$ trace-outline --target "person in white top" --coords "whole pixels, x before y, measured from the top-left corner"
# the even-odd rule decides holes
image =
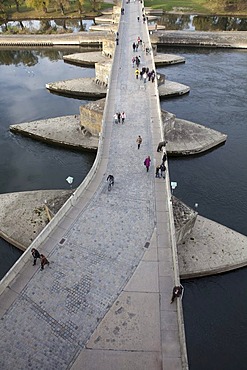
[[[126,116],[125,112],[122,112],[121,115],[122,124],[124,124],[125,118],[126,120]]]

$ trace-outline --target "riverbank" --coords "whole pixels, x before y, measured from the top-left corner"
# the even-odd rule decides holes
[[[247,49],[247,32],[243,31],[234,32],[234,31],[219,32],[179,31],[158,31],[150,35],[151,42],[159,47],[166,46],[200,47],[235,48]],[[0,35],[0,47],[9,46],[7,47],[19,46],[23,47],[44,46],[56,47],[71,46],[85,46],[89,48],[102,48],[103,41],[109,37],[108,31],[102,31],[95,32],[82,32],[75,34],[43,35]]]

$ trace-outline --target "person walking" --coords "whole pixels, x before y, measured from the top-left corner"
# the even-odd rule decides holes
[[[132,60],[132,67],[134,68],[136,60],[136,59],[133,55]]]
[[[140,148],[140,146],[142,142],[142,137],[139,135],[136,140],[137,144],[138,151]]]
[[[183,293],[183,286],[181,285],[179,286],[175,286],[173,289],[171,301],[170,303],[172,304],[174,302],[175,298],[176,298],[180,297]]]
[[[121,113],[121,116],[122,124],[124,124],[126,117],[126,115],[124,111]]]
[[[118,124],[118,115],[116,112],[113,117],[114,119],[115,124]]]
[[[156,172],[155,177],[157,178],[161,178],[161,166],[157,166],[156,168]]]
[[[44,266],[47,265],[49,265],[49,262],[46,257],[42,254],[40,254],[41,264],[41,270],[44,270]]]
[[[143,79],[144,85],[146,83],[147,79],[147,74],[145,71],[143,75]]]
[[[151,159],[149,155],[145,160],[144,163],[144,164],[146,168],[147,172],[149,172],[149,168],[151,163]]]
[[[31,252],[33,257],[33,266],[37,265],[36,264],[37,259],[40,258],[40,254],[37,249],[33,248],[32,248]]]
[[[133,51],[134,53],[136,49],[136,45],[134,41],[132,45],[133,49]]]
[[[118,119],[118,123],[122,122],[121,121],[121,113],[119,111],[117,114]]]
[[[139,67],[140,63],[140,57],[137,57],[136,55],[136,63],[137,69]]]
[[[135,74],[137,80],[139,75],[139,70],[138,67],[135,71]]]
[[[161,175],[165,180],[166,165],[165,167],[164,162],[162,162],[162,164],[160,166]]]
[[[165,152],[164,153],[162,159],[162,163],[164,164],[166,162],[167,158],[167,156]]]

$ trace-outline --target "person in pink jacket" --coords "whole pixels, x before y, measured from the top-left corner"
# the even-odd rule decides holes
[[[145,160],[144,163],[144,164],[146,167],[148,173],[150,165],[151,163],[151,159],[149,155]]]

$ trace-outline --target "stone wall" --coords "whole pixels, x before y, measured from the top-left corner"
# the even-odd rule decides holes
[[[115,47],[115,35],[113,32],[112,37],[112,39],[107,40],[107,39],[103,41],[103,47],[102,54],[106,56],[106,57],[113,58],[114,51]]]
[[[106,86],[108,85],[108,80],[110,73],[112,65],[112,62],[110,61],[108,62],[100,63],[96,63],[95,66],[95,81],[96,83],[101,85]]]
[[[114,6],[113,9],[112,20],[113,24],[117,24],[115,23],[119,24],[121,15],[121,10],[120,6]]]
[[[82,129],[86,130],[87,131],[91,134],[95,136],[98,136],[101,131],[101,126],[103,115],[104,108],[105,104],[105,99],[102,99],[95,101],[80,107],[80,122]]]

